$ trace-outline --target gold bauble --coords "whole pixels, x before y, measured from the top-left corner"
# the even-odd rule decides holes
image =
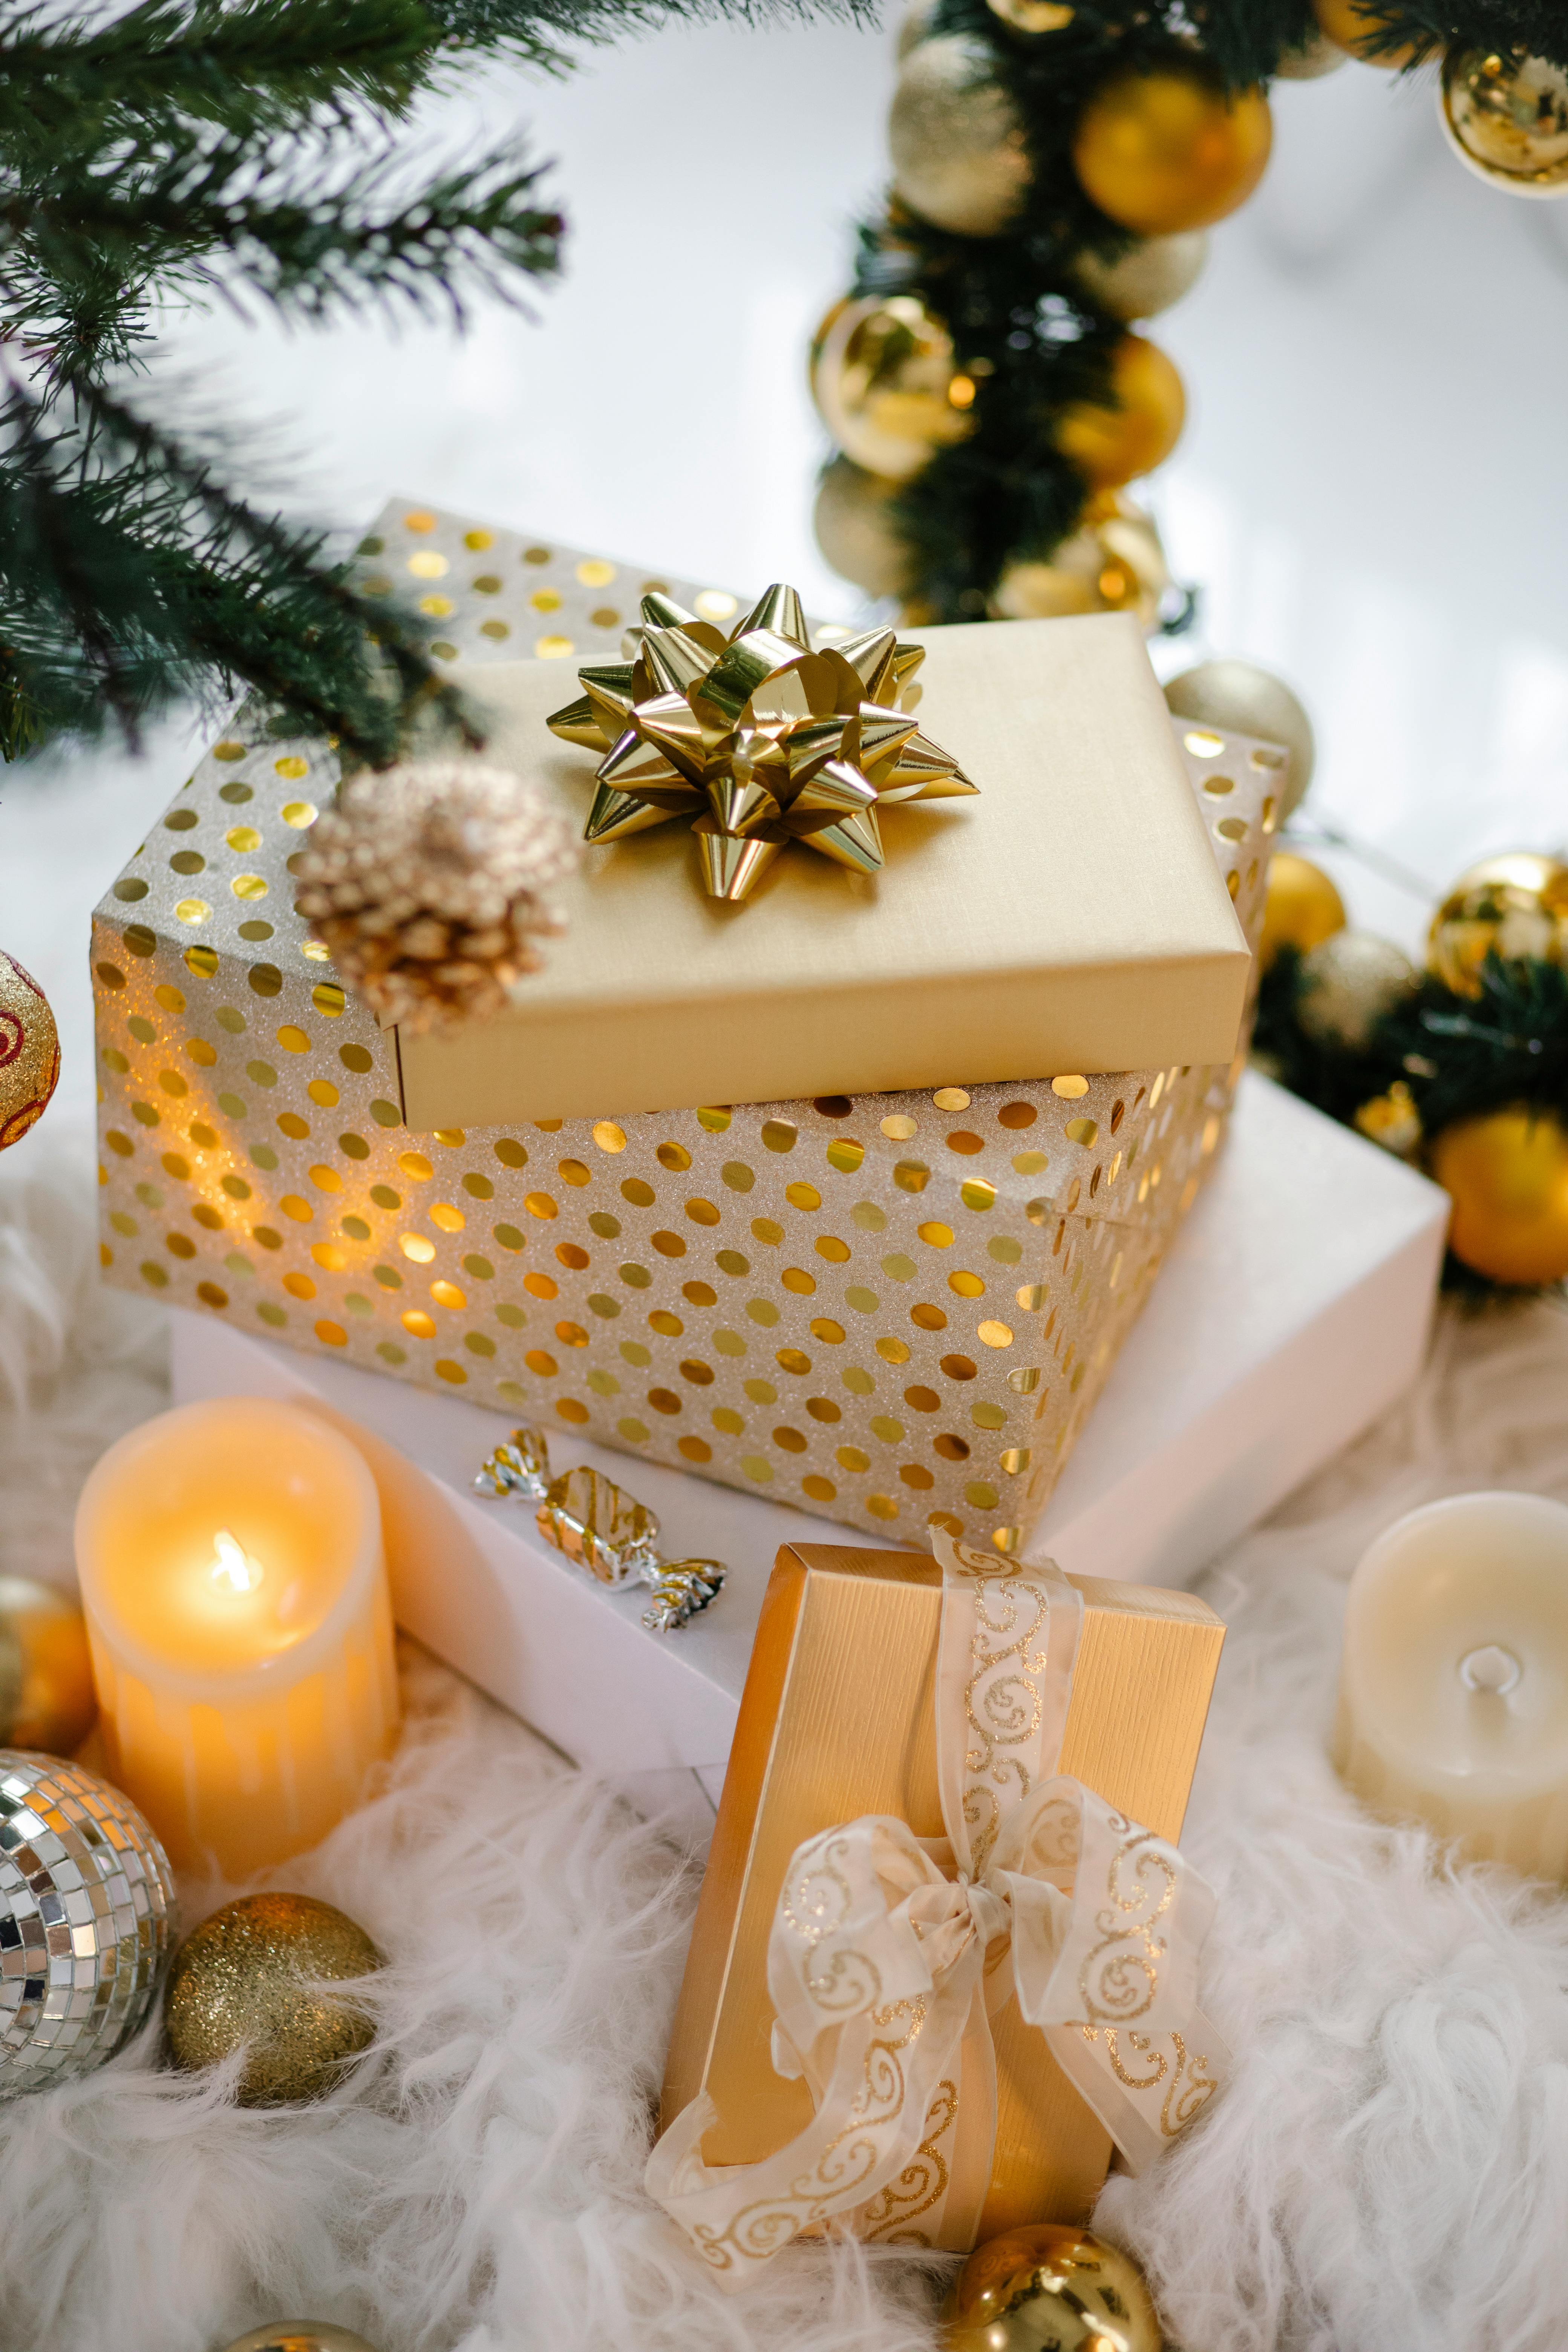
[[[943,2310],[942,2341],[945,2352],[1161,2352],[1163,2336],[1148,2288],[1131,2258],[1089,2231],[1070,2225],[1041,2224],[1010,2231],[977,2249],[963,2264]]]
[[[76,1602],[48,1587],[23,1578],[0,1576],[0,1747],[69,1757],[80,1746],[95,1718],[97,1706],[85,1622]]]
[[[1058,448],[1076,465],[1094,488],[1113,488],[1153,470],[1170,454],[1181,434],[1185,406],[1182,379],[1173,363],[1159,347],[1140,335],[1127,333],[1112,349],[1110,404],[1085,402],[1065,407],[1056,420],[1054,436]]]
[[[1142,238],[1111,261],[1089,252],[1080,252],[1072,262],[1073,276],[1097,307],[1125,321],[1148,319],[1173,306],[1193,288],[1205,263],[1209,241],[1206,231],[1197,229],[1166,236]]]
[[[994,15],[1016,30],[1032,34],[1048,34],[1065,29],[1074,20],[1075,9],[1064,0],[986,0]]]
[[[991,599],[993,614],[1001,618],[1058,617],[1075,614],[1110,611],[1131,611],[1146,631],[1156,625],[1160,602],[1169,585],[1169,574],[1157,530],[1151,517],[1117,492],[1108,492],[1092,501],[1082,527],[1055,549],[1048,562],[1020,561],[1006,567]]]
[[[1341,896],[1330,877],[1306,858],[1289,851],[1276,851],[1270,860],[1267,877],[1265,914],[1258,953],[1261,971],[1268,971],[1282,948],[1289,947],[1303,954],[1345,927],[1346,914]]]
[[[921,469],[937,449],[963,439],[972,428],[975,380],[959,368],[948,331],[913,294],[843,299],[830,310],[814,337],[809,363],[811,390],[820,415],[843,453],[867,471],[891,480],[905,481]]]
[[[1343,66],[1348,60],[1348,51],[1320,30],[1306,38],[1300,47],[1287,50],[1282,54],[1277,70],[1278,79],[1285,80],[1309,80],[1321,78]]]
[[[1405,1080],[1397,1080],[1383,1094],[1362,1105],[1353,1115],[1352,1125],[1363,1136],[1395,1156],[1407,1160],[1415,1159],[1424,1140],[1424,1127],[1420,1112]]]
[[[274,2324],[254,2329],[226,2347],[226,2352],[374,2352],[374,2348],[357,2334],[331,2323],[300,2319]]]
[[[1555,1116],[1517,1108],[1449,1125],[1436,1137],[1429,1156],[1431,1172],[1454,1203],[1447,1244],[1456,1256],[1473,1270],[1502,1285],[1534,1287],[1568,1276],[1568,1133]]]
[[[898,26],[896,37],[896,57],[900,63],[930,33],[938,0],[911,0]]]
[[[16,959],[0,951],[0,1151],[19,1140],[43,1116],[58,1083],[60,1066],[58,1038],[53,1012],[41,989]]]
[[[1379,54],[1371,54],[1363,44],[1380,30],[1377,20],[1358,0],[1313,0],[1314,12],[1321,33],[1341,48],[1374,65],[1394,69],[1409,62],[1415,54],[1415,44],[1406,44]]]
[[[268,1893],[228,1903],[188,1937],[175,1958],[165,1994],[163,2018],[174,2064],[192,2071],[208,2068],[249,2045],[236,2098],[242,2106],[268,2106],[312,2099],[331,2089],[344,2062],[369,2045],[374,2027],[362,2002],[313,1989],[323,1979],[348,1984],[383,1965],[377,1948],[354,1922],[331,1905],[292,1893]]]
[[[1175,66],[1147,73],[1115,74],[1091,99],[1079,121],[1071,155],[1084,191],[1111,219],[1144,236],[1163,236],[1209,226],[1242,205],[1261,178],[1271,147],[1271,119],[1267,99],[1256,89],[1230,95],[1201,71]]]
[[[1496,52],[1455,47],[1445,57],[1439,111],[1446,132],[1463,163],[1489,184],[1517,194],[1546,197],[1568,194],[1568,70],[1543,58],[1514,51]]]
[[[890,519],[888,507],[900,485],[867,473],[844,456],[833,459],[822,477],[815,506],[814,527],[818,547],[830,568],[876,598],[900,594],[908,584],[911,558]]]
[[[889,138],[897,197],[922,218],[954,233],[980,237],[994,236],[1014,219],[1024,201],[1033,173],[1023,128],[1007,95],[992,77],[992,58],[984,44],[970,36],[943,35],[921,40],[900,67],[889,113]]]
[[[1379,1022],[1415,992],[1420,982],[1416,967],[1399,947],[1372,933],[1343,928],[1335,931],[1302,955],[1296,1014],[1302,1031],[1317,1043],[1352,1052],[1364,1052]]]
[[[1480,995],[1479,971],[1489,951],[1507,961],[1532,957],[1561,963],[1568,948],[1568,866],[1550,856],[1519,851],[1485,859],[1461,876],[1440,904],[1429,931],[1426,958],[1429,970],[1447,986],[1462,995]]]
[[[1245,734],[1282,746],[1289,754],[1289,775],[1275,818],[1281,824],[1300,803],[1310,782],[1315,762],[1315,740],[1309,716],[1296,695],[1272,673],[1252,661],[1228,658],[1207,661],[1178,675],[1164,688],[1167,704],[1175,714],[1207,726]]]

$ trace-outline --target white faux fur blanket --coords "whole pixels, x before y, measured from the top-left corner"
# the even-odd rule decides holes
[[[386,1950],[376,2051],[323,2106],[264,2115],[230,2106],[223,2080],[194,2083],[160,2070],[155,2034],[93,2078],[0,2109],[0,2346],[4,2352],[209,2352],[263,2320],[334,2317],[385,2352],[905,2352],[930,2346],[942,2263],[839,2246],[786,2254],[750,2298],[720,2298],[639,2184],[696,1878],[689,1862],[511,1719],[420,1654],[408,1654],[406,1738],[381,1793],[321,1848],[275,1877],[347,1908]],[[1468,1486],[1506,1483],[1568,1496],[1568,1315],[1549,1305],[1444,1324],[1433,1369],[1412,1403],[1215,1567],[1203,1589],[1231,1626],[1185,1842],[1221,1895],[1204,2000],[1237,2055],[1232,2084],[1184,2144],[1142,2182],[1112,2181],[1099,2220],[1145,2262],[1173,2338],[1196,2352],[1557,2352],[1568,2333],[1568,1903],[1493,1871],[1447,1869],[1422,1835],[1376,1826],[1341,1790],[1325,1759],[1345,1577],[1373,1530],[1422,1498]],[[156,1312],[96,1288],[88,1160],[58,1119],[0,1164],[0,1567],[67,1581],[74,1493],[96,1452],[164,1396]],[[186,1886],[187,1926],[230,1890]]]

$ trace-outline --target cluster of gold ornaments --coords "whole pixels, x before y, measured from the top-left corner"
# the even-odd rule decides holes
[[[637,656],[631,663],[586,665],[578,673],[585,693],[547,722],[557,736],[604,753],[583,839],[595,847],[679,818],[691,823],[707,894],[730,904],[744,901],[784,850],[796,843],[864,876],[885,864],[878,808],[973,793],[978,789],[899,705],[924,655],[884,626],[814,649],[796,591],[775,583],[728,637],[660,593],[644,595]]]
[[[1453,1202],[1448,1247],[1470,1269],[1505,1286],[1538,1287],[1568,1278],[1568,1127],[1556,1114],[1521,1104],[1451,1123],[1428,1138],[1410,1086],[1401,1079],[1358,1108],[1353,1124],[1368,1139],[1410,1160],[1420,1159]],[[1302,957],[1299,1016],[1303,1029],[1321,1042],[1353,1051],[1365,1045],[1377,1021],[1416,988],[1420,975],[1400,949],[1348,926],[1342,899],[1330,877],[1299,854],[1278,851],[1270,864],[1261,957],[1265,969],[1284,945]],[[1426,970],[1461,997],[1481,998],[1480,971],[1489,954],[1568,965],[1568,863],[1522,851],[1487,859],[1462,875],[1436,909],[1427,939]]]

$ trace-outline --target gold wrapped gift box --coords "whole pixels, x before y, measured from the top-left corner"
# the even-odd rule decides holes
[[[412,1381],[600,1439],[874,1531],[940,1524],[1013,1552],[1045,1500],[1223,1131],[1235,1066],[1223,1064],[607,1117],[412,1132],[405,1122],[396,1038],[345,993],[294,904],[290,863],[336,782],[335,760],[321,744],[270,741],[240,727],[216,745],[97,910],[93,948],[101,1087],[102,1256],[110,1280]],[[646,581],[600,560],[399,506],[366,558],[424,581],[453,659],[517,650],[565,658],[615,651]],[[1185,729],[1176,738],[1222,875],[1249,940],[1256,937],[1283,755],[1241,740]],[[678,600],[721,618],[738,607],[721,591],[662,580]]]

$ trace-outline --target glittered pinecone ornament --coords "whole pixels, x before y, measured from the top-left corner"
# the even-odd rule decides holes
[[[521,776],[472,760],[450,759],[403,763],[383,772],[362,772],[342,786],[337,807],[321,817],[300,862],[300,910],[317,927],[343,981],[384,1021],[405,1024],[416,1033],[494,1016],[504,1009],[519,979],[542,964],[536,940],[563,929],[564,919],[547,894],[576,864],[576,853],[566,824]]]

